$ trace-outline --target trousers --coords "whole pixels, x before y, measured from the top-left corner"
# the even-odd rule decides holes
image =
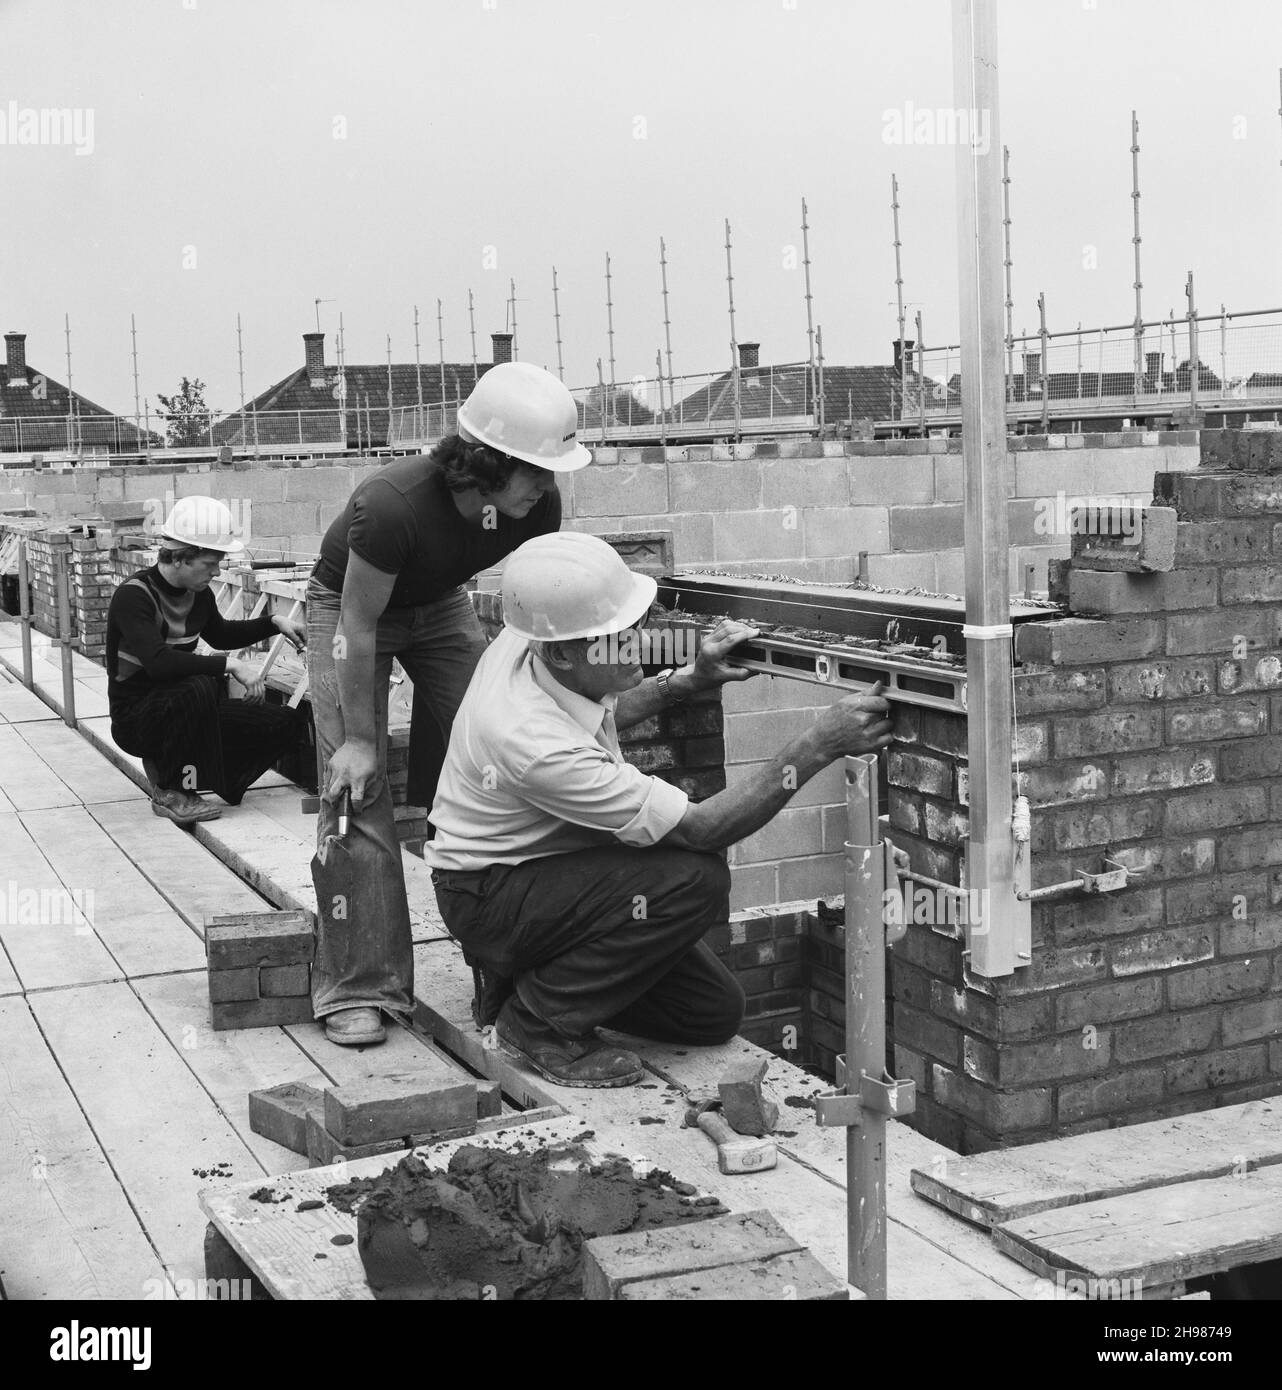
[[[510,980],[524,1005],[563,1036],[582,1039],[600,1025],[663,1042],[713,1045],[736,1034],[744,1011],[744,995],[737,981],[701,938],[711,927],[727,922],[730,874],[721,856],[678,849],[606,846],[472,871],[433,871],[433,881],[443,920],[468,956],[490,972]]]
[[[352,809],[346,845],[352,864],[353,887],[346,920],[335,922],[328,913],[319,915],[316,963],[313,968],[313,1004],[316,1018],[351,1007],[373,1007],[405,1015],[413,1010],[413,961],[409,912],[401,855],[387,773],[387,710],[392,661],[398,660],[414,684],[416,705],[424,698],[446,741],[455,715],[486,642],[465,589],[458,588],[435,603],[384,611],[376,632],[374,696],[379,773],[360,810]],[[341,606],[341,596],[312,578],[306,594],[309,686],[323,786],[331,758],[345,740],[333,647]],[[337,831],[337,806],[321,798],[317,846]],[[335,931],[347,934],[342,943],[326,939]]]

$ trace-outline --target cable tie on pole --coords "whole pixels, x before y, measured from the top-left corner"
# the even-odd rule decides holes
[[[1009,622],[1004,624],[988,625],[978,625],[962,624],[962,637],[965,639],[992,640],[1009,637],[1013,634],[1013,625]]]

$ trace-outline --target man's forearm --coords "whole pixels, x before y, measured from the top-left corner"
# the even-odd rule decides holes
[[[674,703],[673,699],[665,698],[656,678],[649,678],[636,687],[621,694],[616,702],[615,713],[615,728],[621,731],[633,726]],[[695,682],[692,675],[693,666],[687,666],[673,673],[669,683],[672,696],[684,699],[704,688]]]
[[[802,786],[832,761],[832,756],[812,731],[807,731],[787,745],[777,757],[751,774],[739,785],[716,794],[705,801],[692,806],[678,828],[665,837],[666,842],[704,851],[719,850],[759,830],[773,818]]]
[[[371,630],[347,636],[339,626],[343,655],[335,658],[336,677],[345,741],[374,744],[377,736],[373,688],[374,682],[375,634]]]

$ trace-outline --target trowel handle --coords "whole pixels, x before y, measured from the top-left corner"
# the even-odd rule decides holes
[[[339,800],[337,829],[339,838],[345,838],[348,833],[351,810],[351,798],[350,789],[344,787]]]

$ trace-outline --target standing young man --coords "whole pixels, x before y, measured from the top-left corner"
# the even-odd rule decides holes
[[[320,902],[312,1003],[331,1040],[351,1046],[379,1042],[385,1035],[379,1011],[408,1015],[413,1008],[411,932],[401,859],[387,777],[387,703],[392,660],[398,660],[415,686],[415,701],[425,700],[445,739],[486,642],[463,584],[532,537],[559,530],[562,514],[555,476],[584,467],[592,456],[577,440],[577,406],[559,379],[527,363],[504,363],[489,369],[458,412],[458,430],[427,455],[400,458],[365,481],[327,531],[307,593],[309,687],[323,772],[318,843],[336,832],[338,798],[349,791],[353,810],[346,845],[353,862],[353,892],[341,915]]]

